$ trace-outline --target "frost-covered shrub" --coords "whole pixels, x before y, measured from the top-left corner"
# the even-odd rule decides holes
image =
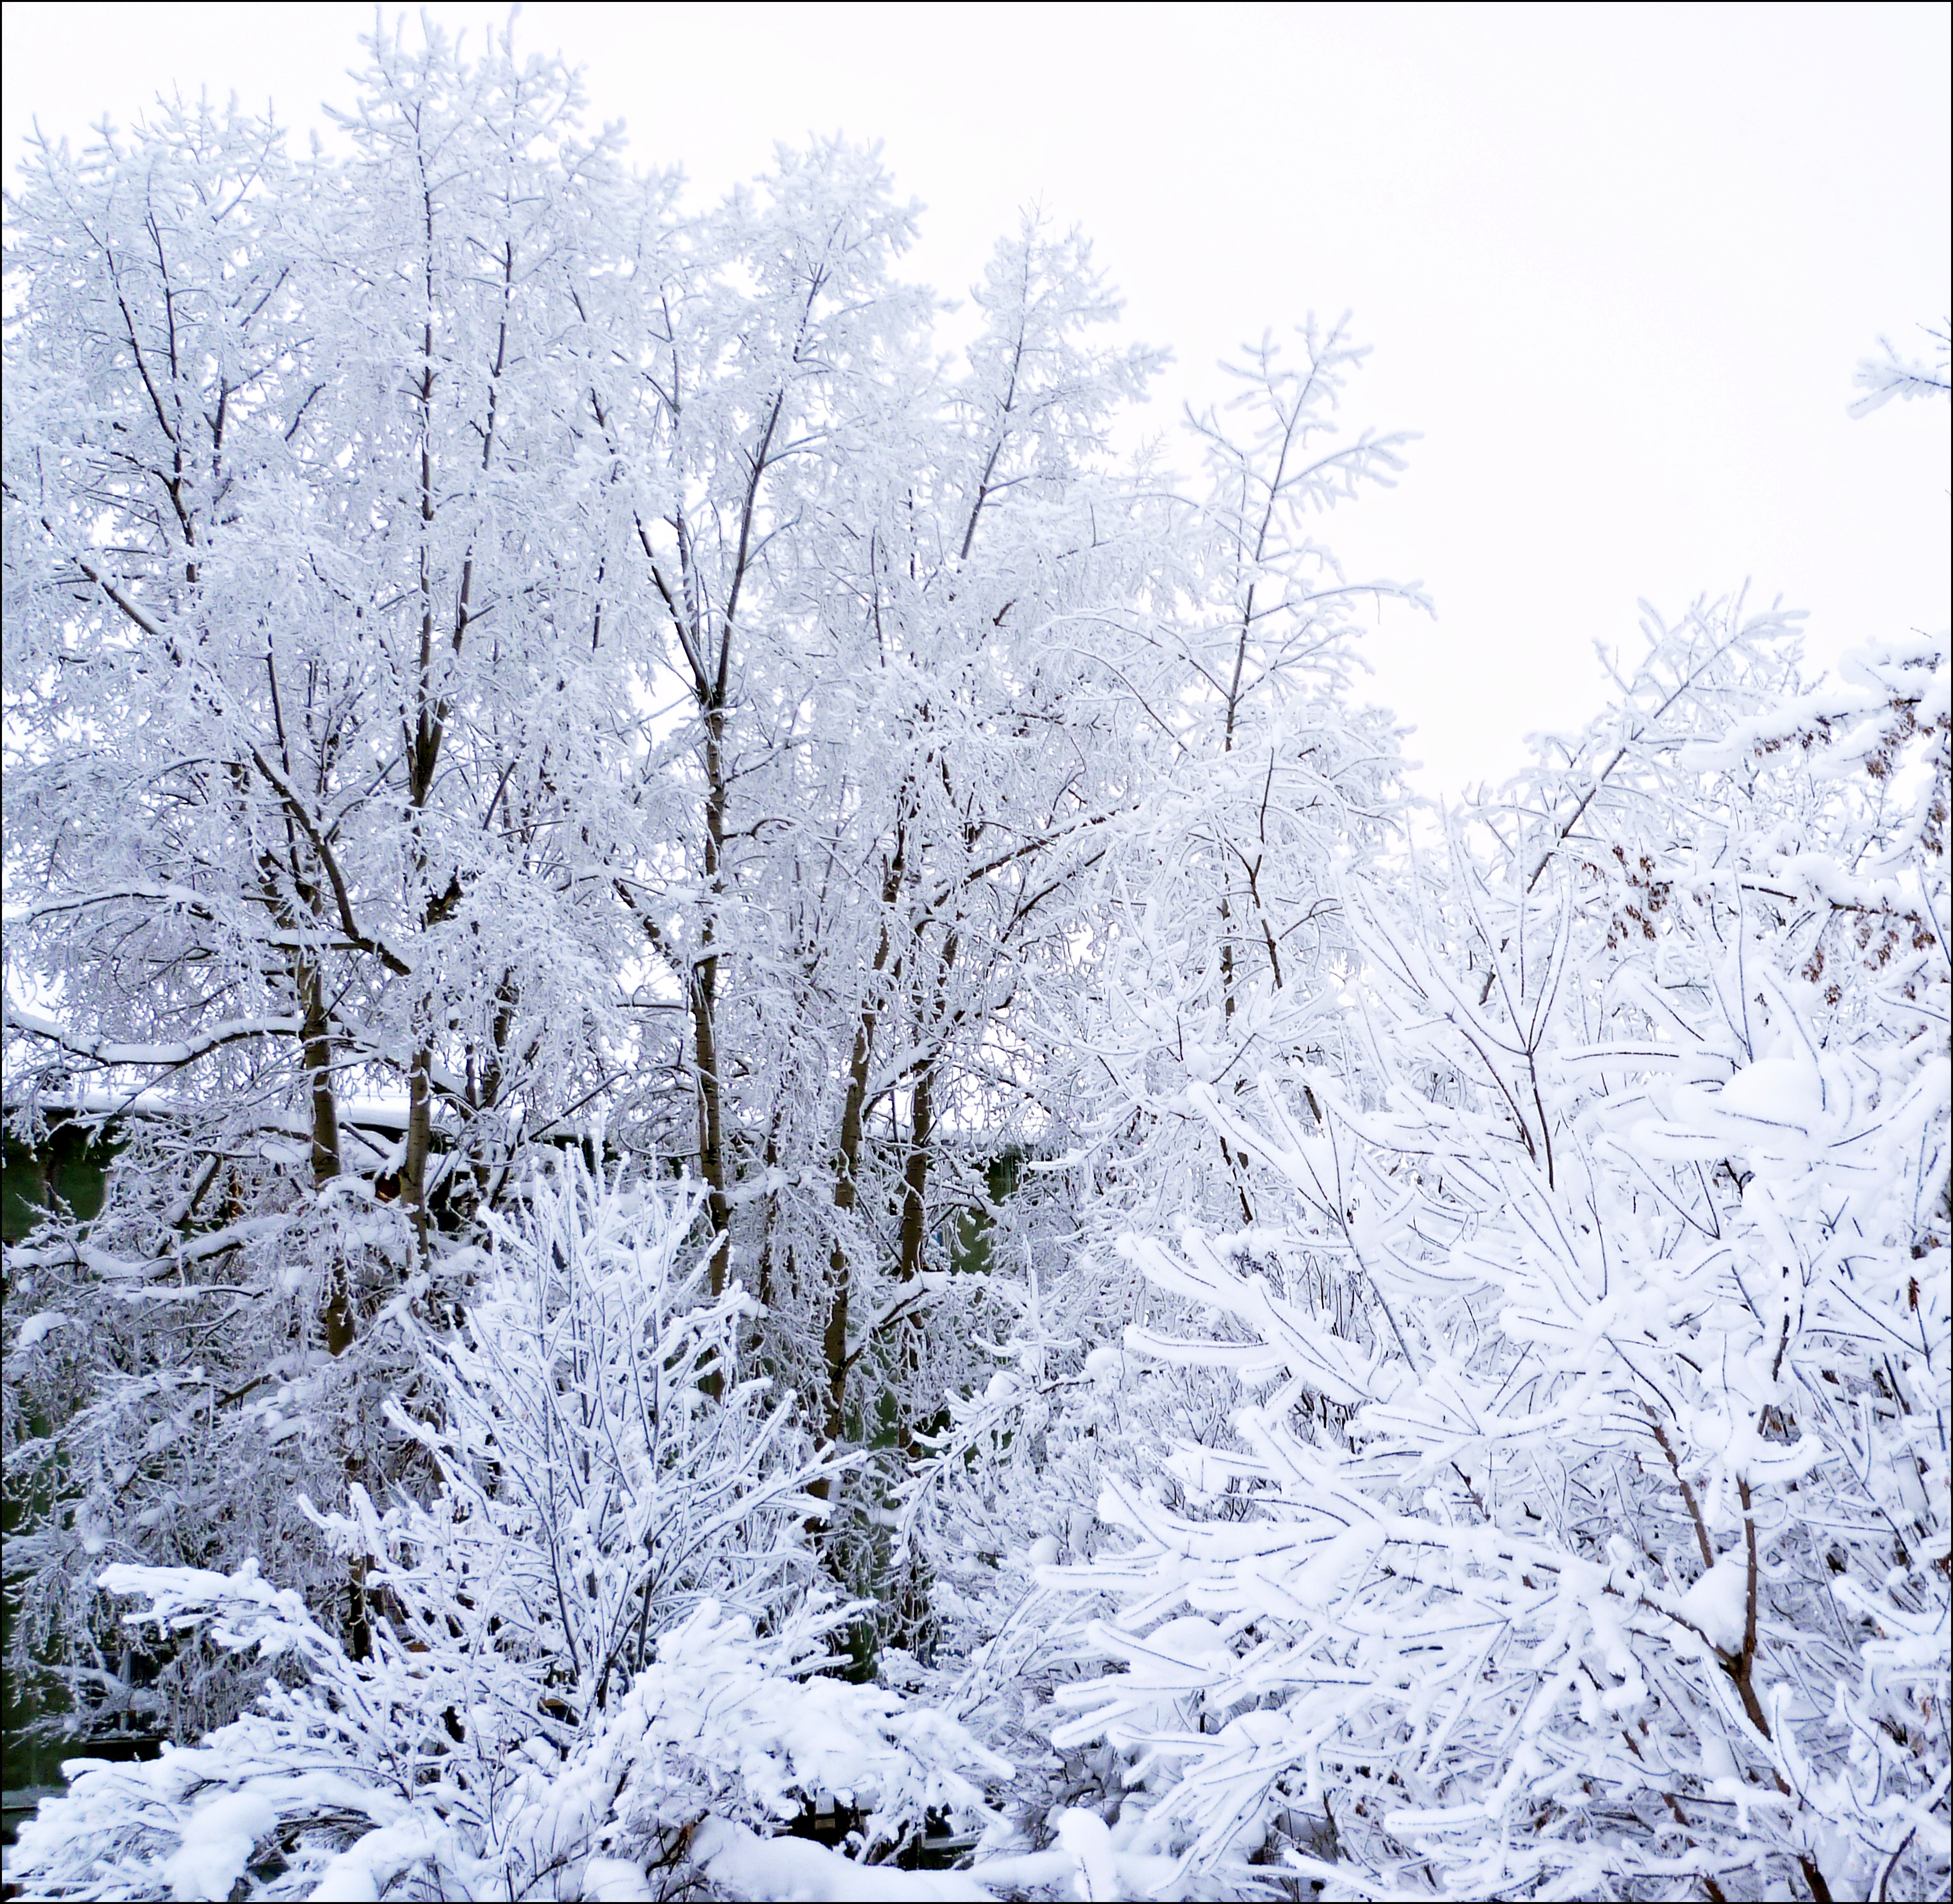
[[[371,1316],[398,1298],[409,1279],[411,1235],[404,1219],[349,1177],[318,1198],[261,1160],[223,1167],[198,1150],[199,1126],[143,1117],[114,1164],[107,1207],[92,1223],[51,1220],[7,1254],[5,1486],[12,1514],[6,1549],[9,1674],[52,1695],[62,1723],[84,1740],[120,1730],[192,1737],[234,1717],[254,1698],[262,1673],[193,1639],[158,1647],[128,1630],[97,1587],[101,1569],[112,1564],[182,1565],[227,1573],[261,1553],[334,1630],[353,1613],[346,1567],[300,1500],[342,1503],[349,1477],[409,1477],[421,1464],[384,1415],[381,1397],[415,1386],[413,1352],[389,1321],[377,1322],[343,1354],[329,1354],[317,1331],[322,1285],[354,1290]]]
[[[811,1803],[861,1809],[867,1849],[915,1831],[928,1812],[980,1812],[976,1779],[1005,1771],[953,1723],[888,1693],[826,1677],[834,1616],[805,1609],[763,1637],[709,1601],[656,1641],[654,1657],[602,1710],[578,1724],[535,1675],[444,1669],[384,1640],[371,1660],[356,1662],[309,1621],[296,1598],[255,1578],[127,1568],[111,1573],[113,1589],[147,1596],[149,1617],[212,1621],[224,1641],[303,1656],[310,1676],[296,1691],[273,1685],[260,1710],[147,1765],[71,1761],[72,1790],[23,1827],[9,1874],[37,1897],[227,1899],[241,1879],[252,1898],[648,1896],[647,1868],[713,1862],[691,1840],[707,1820],[730,1828],[707,1839],[713,1850],[774,1833]]]
[[[832,1631],[848,1612],[813,1591],[803,1526],[823,1510],[808,1489],[841,1464],[813,1451],[786,1402],[738,1370],[735,1340],[750,1298],[701,1295],[704,1265],[683,1270],[695,1204],[591,1176],[572,1156],[494,1232],[476,1295],[450,1338],[421,1329],[432,1419],[397,1423],[422,1440],[440,1478],[431,1499],[377,1505],[356,1489],[353,1513],[320,1519],[363,1579],[371,1643],[359,1658],[249,1563],[227,1577],[187,1568],[108,1567],[104,1588],[144,1602],[131,1618],[284,1664],[255,1711],[149,1765],[75,1762],[73,1788],[24,1828],[9,1871],[36,1896],[227,1897],[240,1879],[252,1896],[624,1895],[650,1865],[683,1865],[692,1829],[707,1818],[763,1834],[823,1801],[863,1813],[860,1854],[883,1855],[936,1813],[981,1814],[980,1780],[1008,1771],[952,1721],[889,1692],[833,1680]]]
[[[1477,850],[1456,838],[1448,868],[1411,896],[1351,887],[1363,919],[1375,1088],[1305,1063],[1264,1068],[1259,1090],[1191,1093],[1217,1136],[1288,1187],[1279,1227],[1129,1239],[1128,1257],[1194,1326],[1132,1328],[1129,1354],[1207,1369],[1240,1384],[1230,1445],[1184,1445],[1149,1485],[1110,1484],[1099,1511],[1127,1542],[1046,1579],[1118,1601],[1083,1638],[1121,1669],[1056,1693],[1055,1743],[1109,1743],[1126,1760],[1122,1848],[1168,1857],[1202,1896],[1253,1890],[1267,1859],[1340,1896],[1936,1896],[1948,1873],[1948,669],[1920,647],[1855,656],[1839,685],[1789,694],[1773,631],[1699,622],[1661,637],[1626,702]],[[1359,1278],[1366,1299],[1342,1319],[1306,1298],[1327,1261]]]

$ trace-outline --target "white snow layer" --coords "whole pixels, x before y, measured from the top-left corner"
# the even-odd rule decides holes
[[[1741,1649],[1747,1617],[1748,1574],[1745,1566],[1725,1561],[1707,1570],[1684,1595],[1681,1605],[1684,1617],[1701,1630],[1721,1652],[1735,1653]]]

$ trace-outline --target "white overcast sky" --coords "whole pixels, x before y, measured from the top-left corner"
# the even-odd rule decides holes
[[[1895,406],[1856,424],[1845,416],[1853,364],[1885,333],[1906,348],[1949,308],[1949,9],[1947,6],[710,5],[529,4],[517,40],[585,67],[594,119],[625,121],[638,163],[684,165],[699,194],[716,194],[810,131],[879,139],[898,188],[926,206],[914,274],[954,296],[1026,203],[1084,228],[1126,299],[1129,332],[1176,353],[1152,414],[1166,427],[1184,399],[1216,393],[1215,359],[1264,328],[1350,311],[1375,351],[1350,414],[1424,433],[1400,489],[1324,527],[1351,568],[1426,583],[1439,609],[1434,623],[1393,610],[1370,640],[1378,697],[1410,721],[1431,793],[1516,767],[1527,731],[1578,725],[1600,703],[1594,640],[1633,646],[1639,597],[1669,612],[1740,586],[1810,609],[1813,656],[1948,619],[1948,423],[1945,406]],[[167,89],[266,104],[302,130],[339,99],[373,9],[356,4],[57,5],[12,0],[4,8],[4,136],[8,177],[30,124],[78,139],[104,112],[126,125]],[[500,11],[443,2],[426,11],[474,39]]]

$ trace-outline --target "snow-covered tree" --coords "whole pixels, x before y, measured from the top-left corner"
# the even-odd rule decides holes
[[[997,1726],[998,1739],[1027,1765],[1049,1755],[1035,1704],[1071,1673],[1075,1647],[1035,1570],[1062,1555],[1083,1560],[1103,1538],[1095,1504],[1113,1476],[1134,1485],[1169,1458],[1176,1440],[1225,1438],[1229,1395],[1204,1373],[1128,1367],[1118,1348],[1140,1281],[1114,1247],[1123,1231],[1194,1217],[1219,1225],[1249,1221],[1262,1202],[1262,1166],[1200,1114],[1195,1094],[1210,1085],[1232,1095],[1277,1052],[1296,1046],[1348,1057],[1337,985],[1352,955],[1337,880],[1353,856],[1388,850],[1407,804],[1389,717],[1356,704],[1362,609],[1380,596],[1422,600],[1415,587],[1348,581],[1315,535],[1315,518],[1401,468],[1405,438],[1347,429],[1339,413],[1362,353],[1340,327],[1303,330],[1296,364],[1268,340],[1237,368],[1242,388],[1227,410],[1190,419],[1205,484],[1176,502],[1172,554],[1130,606],[1121,664],[1143,713],[1130,743],[1151,766],[1141,794],[1117,822],[1070,921],[1063,957],[1035,973],[1027,1012],[1048,1123],[999,1233],[994,1307],[1011,1308],[989,1382],[950,1401],[948,1423],[908,1492],[904,1530],[929,1557],[943,1636],[942,1696]],[[1054,1768],[1045,1796],[1064,1802],[1100,1784],[1102,1773],[1081,1761]]]
[[[1893,400],[1930,400],[1953,393],[1953,321],[1942,320],[1939,324],[1922,326],[1933,351],[1924,359],[1904,356],[1887,339],[1880,339],[1880,355],[1861,359],[1853,381],[1861,393],[1851,405],[1851,415],[1863,418]]]
[[[400,1377],[377,1319],[427,1286],[439,1213],[497,1201],[517,1141],[585,1096],[637,1042],[619,982],[629,941],[603,863],[615,847],[616,761],[630,735],[629,678],[600,635],[604,554],[573,395],[586,378],[575,294],[615,142],[575,138],[575,81],[557,63],[517,61],[505,39],[470,65],[436,33],[417,52],[379,32],[343,161],[289,160],[269,125],[205,109],[167,111],[122,141],[36,150],[9,214],[6,462],[9,1113],[30,1140],[50,1116],[135,1118],[102,1216],[83,1235],[58,1227],[14,1260],[12,1302],[69,1324],[9,1384],[42,1433],[8,1416],[12,1480],[61,1505],[9,1558],[34,1576],[17,1639],[64,1644],[86,1699],[115,1702],[114,1649],[86,1618],[97,1557],[234,1565],[265,1542],[308,1537],[288,1503],[297,1486],[329,1497],[391,1461],[375,1389]],[[289,1576],[323,1593],[331,1570],[317,1552]]]
[[[1144,382],[1149,354],[1100,346],[1091,334],[1117,308],[1080,241],[1031,223],[1001,246],[975,296],[983,323],[961,368],[949,374],[923,350],[926,302],[888,275],[911,227],[875,164],[826,148],[722,211],[710,241],[754,265],[760,291],[672,293],[640,268],[624,292],[650,344],[643,361],[614,366],[600,403],[651,597],[663,610],[658,673],[679,717],[644,763],[633,797],[668,819],[621,888],[643,927],[647,954],[689,1022],[678,1116],[692,1120],[712,1211],[721,1279],[741,1279],[764,1303],[763,1353],[822,1409],[829,1434],[882,1445],[830,1546],[835,1566],[863,1584],[881,1563],[872,1515],[943,1392],[965,1386],[983,1282],[951,1276],[946,1232],[985,1192],[985,1167],[1026,1121],[1022,1051],[1002,1022],[1027,969],[1063,946],[1079,878],[1134,794],[1136,703],[1119,680],[1114,634],[1158,540],[1105,447],[1108,418]]]

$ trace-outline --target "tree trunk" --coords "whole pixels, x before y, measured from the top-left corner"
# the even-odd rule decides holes
[[[858,1198],[857,1175],[867,1083],[879,1019],[878,986],[888,959],[892,940],[886,917],[856,1028],[836,1157],[833,1208],[842,1220],[855,1209]],[[823,1334],[823,1354],[829,1387],[826,1433],[831,1441],[841,1439],[845,1420],[843,1403],[849,1367],[848,1344],[851,1271],[842,1222],[836,1222],[829,1257],[829,1305]]]
[[[301,1006],[303,1060],[307,1076],[312,1120],[312,1158],[315,1193],[339,1174],[341,1165],[335,1089],[332,1074],[332,1045],[321,979],[316,966],[305,963],[296,969],[296,988]],[[328,1351],[337,1358],[352,1345],[356,1334],[352,1302],[343,1264],[335,1249],[328,1275],[328,1296],[320,1320]]]
[[[933,1057],[920,1069],[914,1088],[910,1142],[905,1160],[898,1275],[903,1282],[912,1282],[922,1271],[926,1243],[926,1192],[932,1162],[937,1058]],[[948,933],[934,979],[926,1035],[933,1039],[941,1035],[945,1011],[947,985],[960,948],[958,932],[953,929]]]
[[[405,1158],[400,1173],[401,1195],[412,1213],[418,1260],[424,1264],[428,1249],[428,1163],[431,1146],[431,1048],[425,1044],[415,1052],[409,1076],[409,1120]]]
[[[708,1269],[708,1289],[715,1298],[723,1292],[731,1254],[731,1210],[724,1143],[723,1101],[716,1014],[718,973],[717,910],[723,890],[724,828],[729,795],[723,759],[724,709],[716,705],[707,709],[705,757],[708,784],[705,845],[706,870],[713,902],[703,923],[701,957],[694,967],[691,990],[699,1107],[701,1171],[708,1188],[707,1207],[715,1242]]]
[[[899,1279],[904,1282],[914,1281],[923,1268],[926,1239],[926,1201],[933,1140],[934,1063],[933,1060],[919,1073],[914,1089],[910,1142],[904,1163],[903,1207],[900,1235]]]
[[[321,1187],[340,1173],[340,1160],[335,1089],[332,1074],[332,1044],[321,979],[317,967],[307,963],[298,968],[297,985],[301,1005],[303,1057],[308,1080],[312,1114],[312,1161],[315,1188]]]

